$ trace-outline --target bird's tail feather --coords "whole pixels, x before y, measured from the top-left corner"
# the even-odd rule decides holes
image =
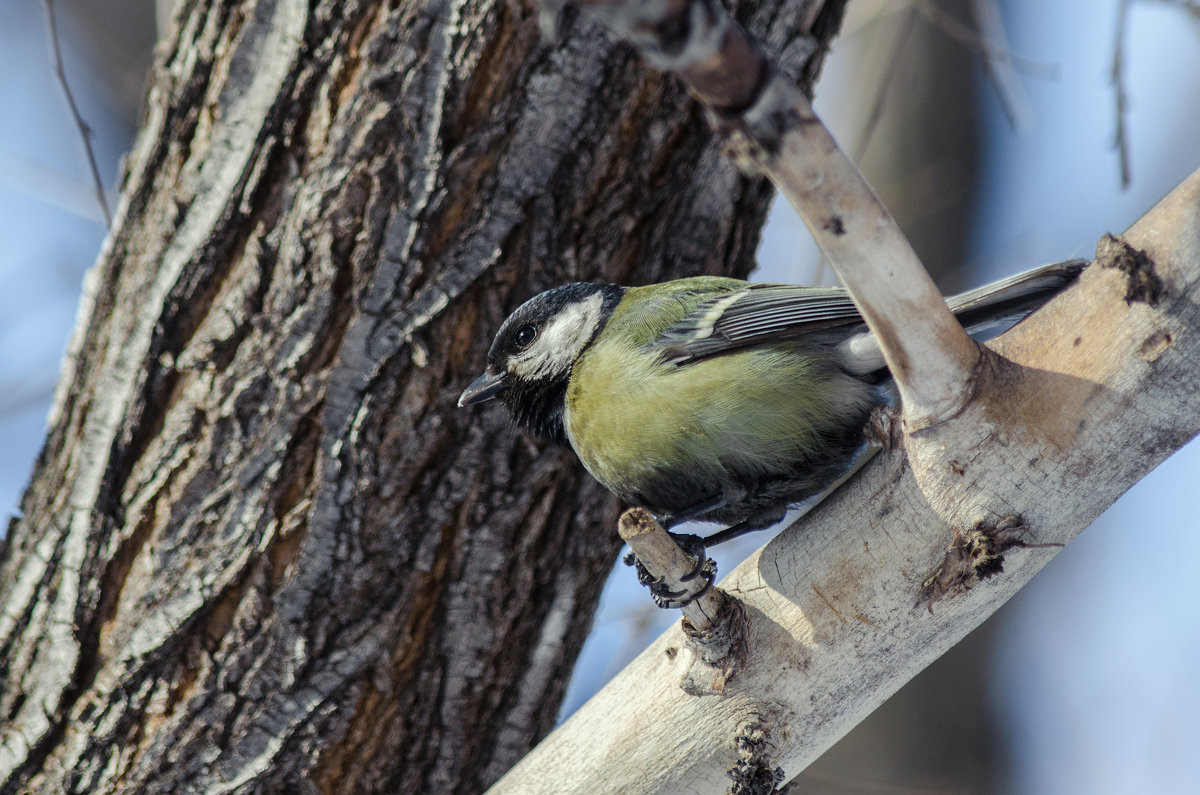
[[[970,336],[978,341],[987,340],[1009,329],[1075,280],[1088,263],[1083,260],[1070,260],[1036,268],[946,299],[948,305]],[[880,371],[886,364],[874,334],[867,331],[842,340],[835,349],[835,356],[841,367],[851,374],[862,377]]]
[[[1084,260],[1070,260],[1036,268],[946,299],[948,305],[970,335],[979,341],[995,336],[1013,326],[1075,280],[1088,263]]]

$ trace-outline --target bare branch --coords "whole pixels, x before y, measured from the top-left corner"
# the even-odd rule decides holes
[[[662,526],[644,509],[635,507],[625,511],[619,522],[620,533],[651,577],[656,588],[664,587],[674,594],[671,599],[679,602],[683,617],[681,627],[686,637],[685,650],[689,666],[683,673],[680,686],[691,695],[711,695],[725,692],[729,682],[744,665],[747,653],[745,633],[745,613],[741,603],[711,585],[716,573],[711,561],[704,561],[701,571],[695,572],[693,559],[683,551]]]
[[[1026,94],[1016,74],[996,0],[971,0],[970,6],[982,45],[980,49],[986,72],[994,87],[1011,125],[1019,132],[1028,129],[1032,122],[1033,112]],[[921,5],[930,5],[924,1]]]
[[[913,0],[920,11],[935,27],[948,36],[973,49],[977,50],[986,58],[995,60],[1024,74],[1043,79],[1055,79],[1058,71],[1056,66],[1039,62],[1014,54],[999,40],[994,41],[980,31],[973,30],[947,14],[930,0]]]
[[[1124,83],[1125,53],[1124,54],[1126,27],[1131,0],[1118,0],[1118,15],[1110,76],[1110,82],[1114,89],[1115,115],[1115,128],[1113,146],[1117,151],[1122,189],[1127,189],[1131,182],[1131,171],[1126,122],[1128,111],[1128,94]]]
[[[870,112],[859,134],[859,141],[853,146],[855,161],[861,161],[866,152],[872,137],[882,117],[888,93],[894,79],[899,72],[899,63],[907,46],[917,18],[917,8],[915,4],[907,9],[888,60],[888,64],[881,84],[878,89]]]
[[[79,131],[90,172],[97,203],[102,212],[107,226],[111,226],[112,218],[91,139],[91,128],[83,118],[74,98],[64,67],[53,0],[41,0],[46,11],[49,42],[55,75],[62,90],[72,117]]]

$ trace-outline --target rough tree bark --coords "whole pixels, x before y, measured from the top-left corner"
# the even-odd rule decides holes
[[[314,785],[321,791],[470,792],[493,782],[549,728],[614,552],[616,504],[560,451],[538,447],[507,430],[500,412],[454,413],[454,399],[481,363],[487,336],[517,303],[542,288],[572,278],[630,282],[749,269],[770,190],[723,161],[696,107],[676,81],[649,70],[587,19],[569,19],[561,44],[543,44],[530,10],[517,3],[456,0],[399,3],[200,0],[184,3],[153,74],[141,133],[128,160],[115,225],[89,281],[43,449],[0,568],[0,792],[277,791]],[[776,0],[738,15],[805,84],[810,84],[845,2]]]

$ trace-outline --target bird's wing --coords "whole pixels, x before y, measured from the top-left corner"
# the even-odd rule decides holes
[[[767,284],[755,284],[707,299],[686,316],[667,328],[650,344],[670,363],[681,364],[742,348],[782,339],[794,338],[802,334],[838,326],[861,323],[862,319],[845,290],[838,288],[820,288]]]
[[[861,324],[863,320],[844,289],[767,284],[751,284],[706,298],[684,317],[669,326],[648,345],[668,362],[680,365],[743,348],[796,337],[824,330]],[[1087,263],[1079,259],[1041,267],[947,299],[948,305],[973,338],[982,339],[1009,328],[1076,278]],[[861,376],[886,366],[877,341],[865,328],[831,340],[834,345],[833,356],[845,370]]]

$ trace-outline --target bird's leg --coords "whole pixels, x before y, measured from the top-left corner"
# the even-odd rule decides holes
[[[826,485],[820,492],[791,506],[799,510],[793,518],[793,523],[805,515],[848,480],[882,449],[889,449],[877,440],[871,440],[859,447],[852,462],[831,482]],[[751,531],[767,528],[783,519],[788,510],[788,504],[782,503],[766,508],[727,528],[702,539],[708,547],[726,542]],[[888,415],[881,412],[879,422],[885,422]]]
[[[766,528],[783,518],[785,511],[776,517],[764,522],[755,517],[737,523],[723,530],[717,532],[702,539],[705,545],[710,547],[727,542],[749,532]]]
[[[727,501],[724,495],[720,494],[703,500],[674,513],[656,517],[660,523],[667,529],[687,521],[691,521],[720,508],[726,507]]]
[[[768,527],[778,522],[786,515],[788,505],[784,503],[769,507],[725,529],[706,537],[701,537],[694,535],[671,534],[675,541],[691,556],[698,561],[697,567],[680,579],[685,582],[689,581],[702,573],[707,559],[705,549],[731,540],[746,533]]]

